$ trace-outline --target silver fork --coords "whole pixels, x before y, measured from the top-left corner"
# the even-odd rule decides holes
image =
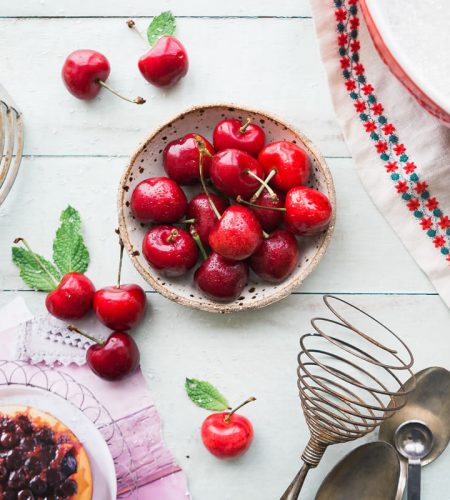
[[[0,84],[0,205],[3,203],[11,189],[18,173],[22,158],[23,150],[23,121],[21,112],[19,111],[13,101],[4,88]]]

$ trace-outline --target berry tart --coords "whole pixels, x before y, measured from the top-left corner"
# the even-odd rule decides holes
[[[0,499],[5,500],[92,500],[92,477],[90,464],[85,449],[70,429],[50,414],[30,407],[14,405],[0,406]]]

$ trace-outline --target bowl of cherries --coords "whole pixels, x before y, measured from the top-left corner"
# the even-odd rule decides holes
[[[132,156],[121,179],[118,195],[119,226],[122,239],[135,267],[148,283],[158,292],[177,303],[198,309],[222,313],[264,307],[289,295],[318,264],[325,252],[332,236],[335,220],[335,194],[332,176],[323,158],[309,139],[278,119],[265,113],[231,105],[207,105],[189,109],[162,126],[148,137]]]

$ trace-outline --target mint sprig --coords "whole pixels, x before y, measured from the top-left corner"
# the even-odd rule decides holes
[[[19,269],[20,275],[26,285],[35,290],[48,292],[53,290],[57,287],[62,276],[70,272],[77,272],[84,273],[87,269],[89,262],[89,253],[83,239],[81,229],[81,219],[79,213],[73,208],[69,206],[61,213],[60,219],[61,223],[56,234],[53,245],[53,263],[31,250],[27,242],[22,238],[18,238],[13,242],[17,244],[22,243],[25,248],[17,246],[12,247],[12,261]]]
[[[207,410],[216,411],[222,411],[230,409],[228,401],[217,389],[208,382],[195,379],[186,378],[185,386],[186,392],[191,401],[198,406]]]
[[[148,28],[147,33],[147,37],[150,45],[153,46],[157,40],[161,37],[165,35],[172,35],[175,33],[176,25],[175,17],[173,15],[170,11],[166,11],[153,18]]]
[[[61,224],[57,231],[53,244],[53,260],[63,275],[72,272],[77,272],[82,273],[86,272],[89,262],[89,252],[84,242],[81,230],[81,219],[77,210],[69,205],[62,213],[60,217]]]

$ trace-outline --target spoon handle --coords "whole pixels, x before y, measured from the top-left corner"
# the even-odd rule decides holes
[[[419,460],[409,460],[408,465],[408,471],[407,494],[407,500],[420,500],[421,482],[421,464]]]
[[[308,464],[304,463],[302,467],[297,474],[285,492],[281,497],[280,500],[297,500],[299,496],[302,487],[305,479],[310,467]]]

